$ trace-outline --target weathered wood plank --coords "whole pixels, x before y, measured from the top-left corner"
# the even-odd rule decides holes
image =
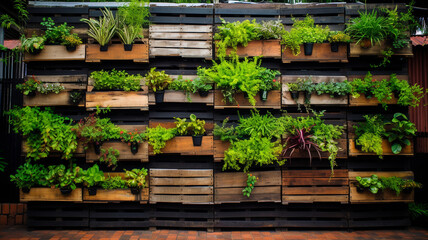
[[[351,57],[370,56],[377,56],[381,57],[382,55],[382,51],[383,51],[388,48],[391,48],[390,44],[389,46],[385,41],[382,41],[381,44],[376,44],[373,46],[369,48],[362,48],[359,44],[351,43],[350,46],[350,52],[349,56]],[[394,49],[394,55],[400,56],[404,56],[408,57],[413,56],[412,47],[412,46],[409,42],[408,46],[401,49]]]
[[[223,188],[215,188],[215,203],[218,204],[224,203],[255,202],[281,202],[281,186],[255,186],[251,193],[250,197],[244,196],[242,192],[243,188],[239,187]]]
[[[176,40],[180,39],[185,40],[208,40],[212,39],[212,33],[166,33],[151,32],[150,35],[150,39],[172,39]]]
[[[75,51],[67,51],[65,46],[61,45],[46,45],[42,51],[38,54],[33,54],[25,53],[24,58],[24,62],[37,61],[84,61],[85,59],[85,45],[78,45]]]
[[[283,204],[294,203],[304,203],[325,202],[336,202],[347,203],[349,199],[348,195],[330,195],[326,196],[318,195],[296,196],[289,196],[283,195],[282,202]]]
[[[167,141],[165,148],[161,149],[162,153],[173,153],[183,155],[213,155],[213,136],[203,136],[202,145],[200,146],[193,146],[192,136],[179,136]],[[153,150],[151,146],[149,146],[149,154],[153,156]]]
[[[181,48],[200,49],[211,49],[212,47],[212,41],[198,41],[178,40],[150,40],[150,51],[151,51],[156,48]]]
[[[213,194],[213,187],[209,186],[205,186],[197,187],[193,186],[179,187],[173,187],[169,186],[165,187],[156,186],[152,186],[150,189],[151,194],[163,194],[170,195],[179,194],[192,195]]]
[[[160,24],[152,24],[154,25],[150,25],[149,29],[150,33],[212,33],[212,25],[180,25]]]
[[[192,169],[188,169],[184,170],[180,169],[150,169],[150,176],[153,177],[212,177],[213,175],[213,171],[211,170],[197,169],[196,170]]]
[[[164,96],[164,102],[169,103],[203,103],[209,106],[212,106],[214,102],[214,91],[210,91],[206,97],[201,97],[198,93],[194,94],[192,93],[190,94],[191,102],[189,101],[188,100],[184,91],[180,91],[166,90]],[[149,95],[149,104],[151,105],[155,105],[155,98],[154,93],[150,92]]]
[[[149,54],[148,39],[143,39],[143,44],[134,44],[132,50],[133,51],[125,51],[123,44],[113,44],[109,45],[108,51],[102,52],[100,50],[100,44],[86,44],[86,62],[99,62],[102,60],[132,60],[135,62],[149,62]]]
[[[215,90],[214,103],[214,109],[239,108],[264,108],[281,109],[281,90],[275,90],[269,91],[268,96],[266,101],[261,101],[259,93],[255,96],[256,104],[255,106],[252,106],[245,97],[243,93],[238,93],[235,97],[236,103],[231,104],[229,103],[226,104],[223,99],[223,95],[220,90]]]
[[[306,61],[329,62],[348,62],[347,55],[347,45],[343,44],[340,45],[338,52],[331,52],[331,48],[329,43],[315,43],[313,49],[312,55],[308,56],[305,56],[304,53],[303,45],[300,46],[301,53],[297,56],[294,56],[289,48],[284,49],[283,46],[282,61],[284,63],[297,62]]]
[[[130,190],[131,189],[118,189],[110,190],[98,189],[96,195],[89,195],[88,189],[84,189],[83,201],[88,202],[112,202],[135,201],[147,201],[149,196],[149,190],[148,188],[144,188],[139,195],[132,194]]]
[[[213,178],[211,177],[194,177],[190,178],[170,177],[166,178],[154,177],[150,176],[150,183],[152,187],[165,185],[178,186],[200,186],[213,185]]]
[[[226,151],[230,146],[230,142],[226,142],[221,140],[214,140],[214,162],[222,162],[220,161],[224,159],[224,151]]]
[[[218,188],[246,187],[247,185],[246,180],[247,182],[247,174],[239,172],[224,172],[220,173],[215,173],[215,187]],[[256,186],[260,187],[263,186],[281,186],[281,171],[256,171],[251,173],[252,175],[258,177],[257,181]]]
[[[242,46],[238,46],[236,50],[237,55],[241,57],[251,57],[262,56],[265,58],[275,58],[280,59],[281,57],[281,49],[280,40],[253,40],[255,41],[250,41],[246,47]],[[236,51],[232,48],[227,48],[226,50],[226,54],[229,55],[233,51]],[[216,49],[216,55],[218,54]]]
[[[104,108],[109,107],[113,109],[119,108],[126,109],[134,108],[135,109],[148,110],[148,96],[147,92],[138,91],[136,92],[132,91],[128,92],[122,91],[107,91],[103,92],[100,91],[96,92],[86,92],[86,108],[91,108],[102,107]]]
[[[390,171],[386,172],[370,171],[349,171],[349,180],[352,181],[356,181],[356,179],[354,179],[358,176],[363,177],[370,177],[374,174],[375,174],[379,177],[390,177],[394,176],[402,178],[410,179],[414,179],[413,178],[414,175],[412,171]]]
[[[349,190],[348,186],[336,187],[321,187],[317,186],[307,187],[285,187],[285,185],[282,189],[284,195],[337,195],[348,194]]]
[[[391,149],[391,145],[388,140],[384,139],[383,138],[382,143],[383,155],[396,155],[409,156],[413,156],[414,154],[414,147],[413,140],[409,140],[411,141],[411,145],[409,146],[404,146],[402,150],[399,154],[394,154]],[[349,141],[349,156],[353,156],[372,155],[377,155],[374,153],[368,153],[357,149],[355,145],[355,139],[350,138]]]
[[[151,48],[150,51],[150,56],[177,56],[186,57],[191,58],[189,57],[202,58],[211,59],[212,57],[212,50],[210,49],[186,49],[166,48]]]
[[[334,178],[336,177],[328,178],[330,177],[322,178],[314,178],[309,177],[305,178],[283,178],[282,183],[284,185],[302,186],[321,185],[327,186],[344,185],[348,185],[348,178]],[[335,176],[336,174],[336,170],[335,170]]]
[[[24,193],[20,190],[20,201],[22,202],[41,201],[49,201],[72,202],[81,202],[83,201],[82,194],[82,190],[81,188],[77,188],[74,190],[69,194],[62,194],[60,190],[61,189],[51,188],[42,188],[32,187],[29,193]]]
[[[150,202],[151,204],[159,202],[177,203],[190,204],[209,204],[213,202],[213,196],[211,195],[151,195],[150,198]]]
[[[82,101],[78,104],[74,104],[69,102],[70,96],[70,91],[62,91],[58,94],[54,93],[42,94],[38,92],[37,91],[36,95],[31,97],[26,95],[23,95],[23,106],[74,106],[83,107],[85,106],[83,98]]]
[[[331,170],[287,170],[283,171],[282,176],[284,178],[306,178],[310,177],[315,178],[330,178],[331,174]],[[348,176],[348,170],[344,169],[336,169],[335,172],[334,176],[331,177],[333,178],[347,178]]]

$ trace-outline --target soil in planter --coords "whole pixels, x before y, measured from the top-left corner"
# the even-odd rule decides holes
[[[365,189],[364,187],[358,186],[356,188],[358,193],[364,193]]]
[[[192,136],[193,144],[193,146],[201,146],[203,137],[203,135],[198,135],[196,136]]]

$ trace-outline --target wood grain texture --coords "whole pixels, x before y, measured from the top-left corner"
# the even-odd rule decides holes
[[[200,146],[193,146],[192,136],[178,136],[166,142],[166,146],[161,150],[162,153],[167,154],[193,155],[213,155],[213,136],[203,136],[202,145]],[[149,146],[149,154],[153,156],[153,150],[151,146]]]
[[[337,145],[340,149],[338,153],[336,158],[339,159],[344,159],[348,157],[348,142],[346,138],[345,139],[341,138],[343,139],[338,139],[334,140],[337,141],[339,145]],[[286,155],[288,159],[299,158],[309,158],[309,153],[305,150],[300,149],[296,149],[293,153],[291,157],[289,157],[290,151],[291,150],[287,151],[287,155]],[[312,159],[314,160],[318,159],[319,161],[319,156],[314,148],[311,151]],[[323,159],[328,159],[329,155],[330,155],[329,152],[320,152],[322,160]]]
[[[282,61],[284,63],[308,61],[327,62],[348,62],[347,53],[347,45],[343,44],[339,45],[339,49],[338,52],[331,52],[331,48],[329,43],[315,43],[313,49],[312,56],[305,56],[304,53],[303,45],[300,46],[301,53],[295,57],[290,49],[283,46]]]
[[[72,202],[81,202],[83,201],[82,194],[82,190],[81,188],[77,188],[74,190],[69,194],[61,194],[60,189],[52,188],[42,188],[32,187],[29,193],[24,193],[20,190],[20,200],[21,202],[44,201],[49,201]]]
[[[382,55],[382,51],[383,51],[387,49],[392,47],[388,44],[384,41],[383,40],[380,44],[376,44],[370,48],[363,48],[358,45],[360,44],[350,43],[350,52],[349,56],[351,57],[370,56],[376,56],[381,57]],[[412,47],[412,46],[409,42],[408,46],[401,49],[393,49],[394,55],[400,56],[404,56],[409,57],[413,56]]]
[[[167,103],[203,103],[207,105],[208,106],[212,106],[214,103],[214,92],[215,91],[211,90],[207,97],[202,97],[197,93],[195,94],[191,93],[190,96],[191,101],[188,101],[188,100],[184,91],[180,91],[166,90],[164,96],[164,102]],[[155,105],[155,98],[154,93],[150,92],[149,95],[149,105]]]
[[[75,51],[67,51],[65,46],[61,45],[48,45],[44,46],[44,48],[40,53],[35,55],[33,54],[25,53],[24,56],[24,62],[37,61],[84,61],[85,59],[85,45],[81,45],[77,46]]]
[[[217,140],[214,140],[214,162],[221,162],[224,158],[224,151],[226,151],[230,146],[230,142],[219,140],[215,139]]]
[[[90,196],[87,188],[84,189],[83,200],[85,202],[113,202],[136,201],[146,201],[147,203],[149,196],[149,188],[145,188],[141,190],[141,193],[137,195],[133,194],[132,194],[130,189],[116,189],[110,190],[98,189],[96,195]]]
[[[60,83],[65,89],[66,90],[85,90],[87,86],[88,79],[87,75],[83,75],[79,74],[79,75],[27,75],[27,79],[31,78],[34,76],[34,78],[44,83]]]
[[[160,32],[167,33],[183,33],[187,32],[194,33],[200,32],[198,33],[212,33],[212,25],[175,25],[169,24],[171,25],[165,24],[152,24],[154,25],[150,25],[149,30],[150,33],[162,33]],[[211,38],[205,38],[207,40]]]
[[[84,100],[84,96],[82,100],[79,104],[76,105],[71,103],[70,104],[69,98],[70,100],[70,91],[62,91],[58,94],[54,93],[42,94],[38,92],[37,92],[35,96],[31,97],[24,95],[23,96],[23,106],[73,106],[84,107],[85,105]]]
[[[281,109],[281,90],[273,90],[269,91],[268,96],[266,101],[261,101],[259,93],[255,96],[256,104],[255,106],[252,106],[245,97],[243,93],[239,93],[235,95],[236,103],[231,104],[229,103],[226,104],[223,100],[223,95],[220,90],[215,90],[214,103],[214,109],[240,108],[247,109],[258,108],[262,108]]]
[[[406,145],[399,154],[394,154],[391,149],[391,144],[385,139],[383,139],[382,142],[383,155],[396,155],[409,156],[413,156],[414,154],[414,144],[412,139],[411,141],[411,145],[409,146]],[[355,144],[355,139],[350,138],[349,141],[349,156],[356,156],[371,155],[375,156],[377,154],[373,153],[369,153],[356,149]]]
[[[135,62],[149,62],[149,54],[148,39],[143,39],[143,44],[133,44],[132,51],[125,51],[123,44],[112,44],[108,46],[108,51],[102,52],[100,50],[100,44],[86,44],[86,62],[99,62],[102,60],[132,60]]]
[[[281,49],[280,40],[253,40],[255,41],[250,41],[246,47],[242,46],[238,46],[236,50],[237,55],[240,57],[251,57],[262,56],[265,58],[271,58],[280,59],[281,57]],[[236,51],[232,48],[227,48],[225,53],[229,56],[232,51]],[[216,49],[216,55],[218,54]]]
[[[93,109],[98,106],[104,108],[109,107],[112,109],[133,109],[148,110],[148,96],[147,92],[140,91],[134,92],[135,91],[130,92],[120,91],[107,91],[103,92],[100,91],[96,92],[86,92],[86,109]]]

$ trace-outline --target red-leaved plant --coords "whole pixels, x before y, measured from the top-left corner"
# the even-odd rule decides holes
[[[318,145],[311,140],[312,135],[310,133],[310,127],[308,130],[304,129],[299,129],[295,127],[296,134],[294,135],[288,136],[283,143],[285,147],[283,150],[282,155],[283,157],[292,159],[291,158],[292,156],[296,150],[297,149],[306,150],[308,153],[310,159],[310,163],[312,162],[312,158],[311,149],[315,149],[320,159],[321,159],[321,154],[320,152],[321,150]]]

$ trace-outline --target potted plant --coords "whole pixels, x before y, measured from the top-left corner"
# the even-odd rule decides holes
[[[124,50],[127,51],[132,51],[133,44],[135,39],[138,38],[142,38],[144,37],[140,34],[141,30],[142,29],[134,26],[130,26],[124,25],[117,29],[117,32],[119,36],[124,44]]]
[[[171,90],[180,91],[184,91],[186,95],[187,101],[192,102],[191,96],[190,94],[194,94],[198,92],[198,94],[202,97],[207,97],[209,92],[212,88],[212,83],[207,80],[208,79],[202,77],[198,77],[194,79],[183,79],[181,75],[180,76],[169,84],[168,88]]]
[[[353,126],[355,130],[356,139],[355,142],[356,149],[360,149],[365,152],[373,152],[377,154],[381,159],[383,154],[382,143],[382,138],[385,132],[385,123],[380,115],[368,116],[370,115],[366,115],[362,117],[364,117],[366,121]]]
[[[260,75],[261,82],[260,84],[259,93],[261,101],[267,101],[268,93],[271,90],[279,90],[281,85],[280,81],[274,78],[276,78],[281,73],[278,71],[272,71],[268,69],[264,69],[259,73]]]
[[[32,97],[33,97],[36,95],[37,87],[42,83],[33,76],[24,81],[24,83],[16,85],[16,89],[21,91],[23,94]]]
[[[125,177],[127,185],[131,190],[132,195],[133,194],[139,194],[144,187],[146,187],[146,183],[147,169],[144,168],[140,169],[133,169],[130,171],[125,170]]]
[[[193,146],[201,146],[202,142],[202,139],[205,132],[205,121],[196,118],[196,115],[192,114],[190,116],[190,122],[186,122],[186,118],[183,119],[177,118],[175,123],[176,125],[177,134],[180,135],[184,135],[191,134],[192,136]]]
[[[382,16],[378,16],[377,11],[373,10],[372,12],[359,12],[360,16],[356,18],[351,19],[347,26],[345,32],[350,35],[352,39],[356,40],[356,44],[360,44],[361,48],[369,48],[375,44],[375,43],[379,43],[386,38],[388,34],[386,26],[388,25],[387,19]]]
[[[71,168],[67,168],[67,167],[63,165],[59,165],[57,166],[49,166],[48,169],[48,174],[46,175],[46,179],[49,184],[53,187],[60,189],[61,193],[64,194],[70,194],[77,187],[76,184],[82,181],[78,178],[80,178],[81,170],[79,166],[78,168],[75,164]]]
[[[161,149],[165,147],[167,141],[173,138],[177,135],[177,129],[175,128],[171,128],[167,129],[159,125],[157,127],[153,128],[147,128],[145,134],[147,140],[150,145],[152,146],[153,150],[153,154],[157,154],[161,153]]]
[[[298,105],[298,109],[300,110],[300,103],[298,100],[300,92],[304,92],[304,103],[307,108],[310,104],[310,101],[312,93],[315,89],[315,85],[312,80],[313,79],[310,75],[307,79],[300,78],[299,77],[295,83],[287,83],[289,90],[293,99]]]
[[[143,142],[145,138],[146,138],[145,133],[138,131],[138,129],[135,129],[135,131],[121,131],[120,134],[121,134],[120,137],[121,141],[127,143],[130,147],[132,154],[134,154],[138,153],[139,144]]]
[[[298,101],[299,96],[301,91],[302,91],[301,87],[297,82],[295,83],[286,83],[287,86],[293,100],[297,103]]]
[[[340,82],[333,82],[335,81],[323,82],[317,83],[314,87],[314,91],[317,95],[328,94],[332,98],[342,96],[346,96],[350,93],[352,88],[349,82],[345,80],[346,81]]]
[[[128,188],[127,183],[121,176],[118,176],[112,177],[109,175],[101,184],[101,188],[105,190],[124,189]]]
[[[385,187],[379,179],[377,175],[373,175],[370,177],[363,177],[357,176],[356,179],[358,183],[358,185],[357,186],[356,184],[357,192],[362,193],[366,190],[364,189],[368,189],[371,193],[376,194]]]
[[[341,31],[331,31],[329,34],[328,41],[330,42],[331,46],[331,51],[334,52],[338,52],[339,46],[340,44],[349,43],[350,41],[350,36],[347,34]]]
[[[165,89],[167,89],[168,85],[172,82],[172,80],[169,75],[164,72],[166,71],[156,71],[156,68],[151,68],[151,69],[145,76],[146,84],[155,94],[156,103],[162,103],[163,101]]]
[[[84,186],[88,188],[89,195],[94,196],[92,195],[96,195],[97,191],[97,188],[101,186],[101,185],[105,179],[104,174],[99,168],[98,164],[94,164],[94,165],[86,170],[83,170],[81,174],[81,178],[79,179],[83,184]]]
[[[81,91],[75,90],[77,91],[71,91],[69,97],[69,103],[74,104],[72,105],[77,105],[82,101],[84,97],[84,93]]]
[[[63,40],[61,44],[66,46],[67,51],[75,51],[77,46],[81,44],[83,44],[82,43],[81,39],[76,35],[78,34],[70,34],[72,35],[64,36],[63,35]]]
[[[416,130],[415,124],[409,121],[408,120],[407,116],[401,113],[395,113],[392,120],[385,124],[393,126],[385,132],[384,135],[388,140],[391,144],[391,149],[394,154],[399,154],[405,146],[410,146],[411,142],[409,138],[410,137],[416,136],[417,128]]]
[[[38,164],[30,164],[28,161],[24,164],[19,166],[15,175],[10,175],[10,179],[12,183],[13,181],[17,187],[22,190],[23,193],[29,193],[31,188],[35,186],[47,186],[47,183],[45,177],[46,176],[48,172],[46,168],[42,165]]]
[[[93,19],[80,19],[89,25],[88,35],[96,40],[100,45],[100,51],[108,51],[108,42],[112,39],[116,32],[117,22],[118,20],[114,16],[111,10],[106,8],[103,10],[101,10],[103,16],[98,19],[99,20]]]
[[[45,38],[40,36],[33,36],[29,38],[22,37],[21,40],[21,48],[22,50],[35,55],[41,52],[44,48],[45,42]]]

